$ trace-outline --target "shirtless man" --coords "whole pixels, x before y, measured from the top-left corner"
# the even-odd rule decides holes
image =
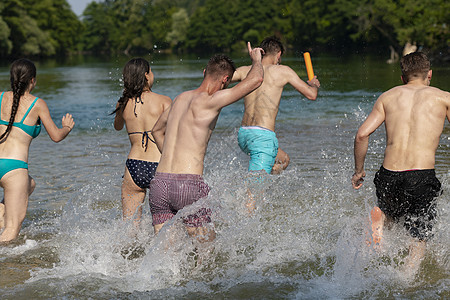
[[[166,110],[155,125],[152,131],[156,143],[162,154],[155,176],[150,185],[149,200],[155,233],[159,232],[164,223],[170,219],[181,209],[208,195],[210,188],[203,180],[204,158],[209,140],[222,108],[237,101],[261,85],[263,78],[263,70],[261,62],[262,49],[258,48],[252,49],[248,42],[248,51],[253,63],[247,78],[237,85],[230,89],[225,89],[230,82],[235,69],[233,62],[227,57],[223,55],[217,55],[211,58],[204,72],[204,79],[199,88],[185,92],[176,97],[170,109]],[[201,241],[214,239],[215,233],[207,230],[202,226],[210,222],[210,211],[202,208],[198,213],[188,216],[183,220],[190,235],[195,235]],[[200,235],[206,236],[203,240]]]
[[[265,52],[263,56],[262,63],[264,70],[264,80],[260,87],[245,97],[244,102],[245,107],[244,114],[240,129],[238,133],[238,142],[240,147],[246,154],[250,155],[249,171],[265,170],[268,173],[277,174],[288,167],[289,161],[289,156],[282,149],[278,147],[278,141],[275,134],[275,122],[279,107],[282,92],[285,85],[289,83],[299,92],[307,98],[311,100],[315,100],[317,96],[320,83],[316,76],[310,81],[304,82],[290,67],[280,64],[284,48],[281,42],[276,37],[268,37],[262,41],[260,46]],[[249,73],[251,66],[242,66],[236,70],[231,81],[240,81],[245,79]]]
[[[435,217],[435,206],[434,199],[441,194],[441,184],[435,176],[435,155],[446,118],[450,121],[450,93],[429,86],[432,75],[429,61],[425,54],[418,52],[414,52],[403,57],[400,63],[404,85],[395,87],[382,94],[377,100],[372,111],[356,133],[354,149],[355,163],[355,172],[352,177],[352,184],[355,189],[360,189],[365,176],[364,165],[365,158],[368,148],[369,137],[384,121],[387,139],[383,164],[374,179],[378,201],[378,206],[371,211],[373,239],[375,244],[380,244],[385,220],[398,221],[400,217],[405,217],[404,226],[415,239],[409,249],[409,255],[406,266],[417,269],[424,255],[426,247],[426,240],[431,237],[432,222]]]

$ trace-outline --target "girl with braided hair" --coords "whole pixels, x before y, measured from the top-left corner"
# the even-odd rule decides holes
[[[18,59],[12,63],[10,71],[10,79],[12,91],[2,92],[0,96],[0,185],[4,190],[4,199],[0,206],[0,230],[3,229],[0,238],[0,243],[8,242],[17,238],[23,221],[25,217],[28,204],[28,198],[36,186],[34,179],[28,175],[28,157],[29,149],[32,139],[40,135],[41,121],[53,142],[59,142],[67,136],[74,126],[72,115],[66,114],[62,119],[62,128],[58,128],[52,119],[47,105],[44,100],[32,95],[31,92],[36,85],[36,66],[28,59]]]
[[[137,225],[142,215],[142,205],[144,201],[146,193],[146,189],[149,188],[150,182],[154,175],[161,155],[154,141],[151,130],[162,113],[171,106],[172,102],[169,97],[157,94],[152,91],[152,86],[154,82],[154,76],[147,60],[140,58],[133,58],[125,66],[123,70],[123,80],[124,86],[123,93],[116,105],[115,113],[114,128],[119,131],[125,126],[131,143],[131,148],[126,163],[121,192],[123,218],[125,221],[133,218]]]

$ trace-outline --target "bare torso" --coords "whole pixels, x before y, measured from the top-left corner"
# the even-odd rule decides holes
[[[286,84],[290,84],[300,93],[311,100],[315,100],[317,96],[317,87],[321,85],[316,78],[312,81],[314,86],[309,85],[299,78],[297,74],[288,66],[277,64],[277,59],[272,56],[265,56],[262,62],[264,70],[264,80],[260,87],[255,90],[244,98],[244,103],[245,109],[241,126],[259,126],[274,131],[276,119],[278,112],[283,89]],[[249,65],[238,68],[233,77],[233,81],[243,80],[250,69]]]
[[[287,82],[282,75],[284,66],[276,65],[264,65],[264,80],[260,87],[245,97],[244,106],[245,104],[245,110],[241,126],[259,126],[275,131],[275,122],[278,112],[282,91]]]
[[[167,124],[164,142],[164,149],[157,172],[183,174],[203,174],[203,164],[207,146],[209,140],[217,121],[220,110],[212,110],[207,108],[208,101],[212,101],[211,96],[207,92],[198,90],[188,91],[183,93],[177,97],[172,105],[168,119]]]
[[[389,170],[400,171],[414,169],[433,169],[435,164],[435,154],[446,117],[449,118],[450,112],[450,94],[439,89],[421,84],[407,84],[392,89],[383,94],[381,99],[385,114],[385,124],[387,137],[387,141],[383,166]]]

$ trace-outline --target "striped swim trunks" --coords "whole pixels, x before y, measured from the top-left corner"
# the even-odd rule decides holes
[[[210,191],[210,187],[205,183],[201,175],[189,174],[177,174],[156,172],[155,176],[150,184],[149,197],[150,210],[153,218],[153,226],[164,223],[172,218],[180,210],[186,206],[190,205],[202,198],[206,197]],[[203,224],[211,222],[211,210],[206,208],[202,208],[197,212],[182,219],[187,226],[194,227],[201,227]]]

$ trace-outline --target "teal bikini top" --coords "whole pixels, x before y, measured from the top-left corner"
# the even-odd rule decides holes
[[[27,125],[23,123],[25,119],[26,118],[38,99],[38,97],[36,97],[36,98],[33,102],[28,109],[20,122],[14,122],[13,125],[14,127],[18,127],[33,138],[35,138],[40,134],[41,128],[40,119],[38,119],[38,121],[36,125],[30,126],[32,125]],[[7,125],[10,123],[8,122],[0,119],[0,125]],[[4,92],[3,91],[0,97],[0,108],[1,110],[1,105]]]

